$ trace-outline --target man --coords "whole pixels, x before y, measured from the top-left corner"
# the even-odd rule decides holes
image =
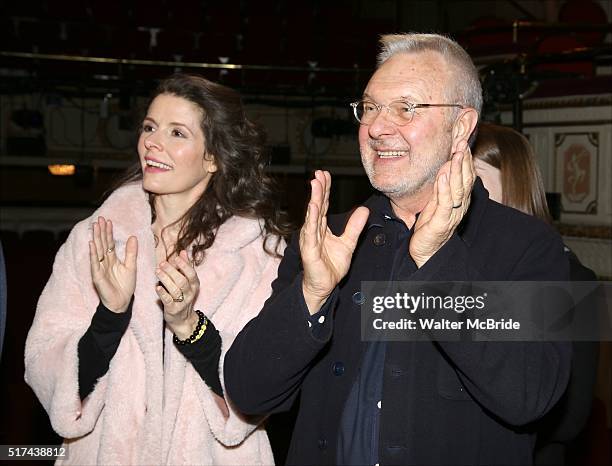
[[[362,162],[372,185],[380,192],[349,215],[327,217],[331,179],[328,173],[316,171],[304,226],[288,247],[273,286],[273,294],[258,317],[252,320],[237,337],[225,360],[225,386],[232,401],[247,414],[266,414],[288,410],[299,395],[300,406],[288,457],[288,464],[530,464],[534,439],[527,426],[551,408],[560,397],[568,380],[570,352],[568,344],[508,342],[363,342],[360,333],[361,281],[395,281],[568,280],[568,268],[560,239],[545,224],[493,202],[475,175],[467,142],[474,133],[483,99],[476,69],[465,51],[449,38],[426,34],[384,35],[379,64],[360,101],[352,105],[360,123],[359,138]]]

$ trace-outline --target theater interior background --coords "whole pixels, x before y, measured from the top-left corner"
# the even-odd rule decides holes
[[[0,369],[0,444],[55,444],[61,441],[53,432],[43,409],[23,380],[23,346],[41,290],[49,276],[55,254],[72,226],[95,210],[107,190],[135,158],[136,129],[148,95],[158,80],[178,70],[200,74],[240,90],[252,118],[267,128],[270,171],[278,181],[286,208],[296,225],[301,222],[309,193],[308,180],[315,168],[329,169],[333,175],[332,213],[350,209],[372,193],[360,164],[355,123],[348,104],[359,97],[374,67],[379,34],[403,31],[440,32],[452,35],[468,50],[480,71],[485,93],[484,119],[511,125],[528,136],[535,149],[557,228],[577,256],[603,280],[612,280],[612,3],[608,0],[422,0],[291,1],[287,0],[5,0],[0,3],[0,235],[6,259],[8,290],[7,326]],[[576,464],[610,464],[612,453],[612,351],[610,343],[602,343],[598,380],[592,414],[571,456]],[[274,419],[270,429],[280,463],[287,429],[274,429]]]

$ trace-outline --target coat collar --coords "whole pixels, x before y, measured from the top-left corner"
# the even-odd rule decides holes
[[[121,226],[127,232],[131,231],[135,234],[145,228],[150,228],[152,214],[148,199],[148,193],[142,188],[142,183],[138,181],[124,185],[113,192],[104,203],[99,213],[104,216],[104,211],[109,211],[115,215],[119,212],[123,213],[120,219]],[[233,252],[240,250],[258,238],[264,232],[262,221],[237,216],[233,216],[224,222],[219,228],[214,243],[209,250]]]
[[[483,214],[489,201],[489,194],[479,177],[477,177],[474,184],[468,211],[457,228],[457,232],[462,239],[470,246],[476,237],[479,225]],[[393,219],[397,218],[392,209],[389,198],[378,191],[377,193],[368,198],[364,204],[370,210],[370,214],[367,224],[367,228],[384,225],[385,220]]]
[[[367,229],[375,226],[380,227],[384,226],[385,221],[396,217],[396,216],[392,209],[389,198],[378,192],[372,196],[363,204],[369,209],[370,213],[367,223]]]

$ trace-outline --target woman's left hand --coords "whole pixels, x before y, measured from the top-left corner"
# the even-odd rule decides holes
[[[156,271],[157,276],[164,286],[156,286],[156,291],[164,307],[164,320],[172,332],[181,340],[187,339],[195,330],[198,320],[198,315],[193,311],[194,304],[199,292],[199,280],[195,270],[188,258],[187,254],[184,249],[179,255],[167,261],[160,263]]]

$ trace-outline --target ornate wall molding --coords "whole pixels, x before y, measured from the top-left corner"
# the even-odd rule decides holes
[[[541,98],[535,99],[526,99],[523,104],[523,109],[526,110],[551,109],[574,107],[599,107],[612,106],[612,94],[609,95],[605,94],[603,95],[600,94],[596,95],[583,95]],[[512,111],[512,106],[510,105],[499,106],[502,111]]]
[[[612,226],[608,225],[583,225],[560,223],[555,225],[556,228],[562,236],[567,236],[581,238],[594,238],[612,240]]]

